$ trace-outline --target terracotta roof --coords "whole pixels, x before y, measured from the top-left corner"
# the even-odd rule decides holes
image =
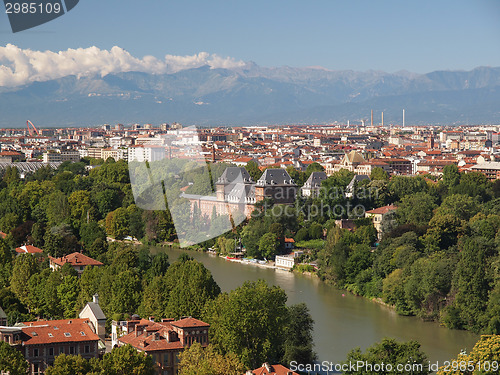
[[[285,237],[285,243],[295,243],[295,240],[293,238],[289,238]]]
[[[39,321],[22,323],[28,327],[22,327],[22,331],[29,337],[24,342],[25,345],[34,345],[60,343],[98,341],[99,337],[94,333],[89,325],[90,321],[87,319],[73,319],[69,320]]]
[[[207,327],[211,326],[209,324],[194,318],[188,317],[190,318],[186,318],[176,321],[169,322],[173,325],[173,326],[181,328],[190,328],[203,327]]]
[[[32,253],[30,254],[37,253],[42,253],[43,251],[43,250],[31,245],[24,245],[15,249],[16,252],[21,254],[22,253]]]
[[[0,237],[4,239],[7,237],[7,234],[1,231],[0,232]]]
[[[193,318],[185,318],[177,321],[159,322],[154,322],[142,319],[137,327],[143,326],[143,332],[137,336],[135,330],[119,339],[120,342],[124,344],[129,344],[140,350],[148,352],[155,351],[176,350],[184,348],[183,343],[178,339],[170,341],[168,340],[169,334],[176,334],[173,327],[182,328],[209,328],[209,324]]]
[[[255,375],[286,375],[290,374],[295,375],[300,375],[297,373],[292,371],[284,366],[280,365],[281,364],[278,364],[274,365],[265,365],[257,369],[250,371]],[[269,372],[267,367],[269,367]]]
[[[365,212],[367,213],[370,214],[384,214],[390,211],[393,211],[397,209],[397,206],[392,205],[389,205],[381,207],[371,210]]]
[[[104,264],[91,258],[81,253],[76,252],[59,258],[54,258],[49,256],[50,261],[60,266],[62,266],[67,263],[69,263],[73,266],[100,266]]]

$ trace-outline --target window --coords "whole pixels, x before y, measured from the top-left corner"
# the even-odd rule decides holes
[[[69,351],[70,354],[74,354],[75,350],[75,347],[74,346],[70,346]]]
[[[53,337],[53,334],[52,333],[48,333],[49,338],[50,337]]]
[[[39,350],[38,348],[34,348],[33,351],[33,355],[34,357],[38,357],[39,355]]]
[[[64,353],[64,348],[62,345],[59,349],[59,353],[61,354]]]
[[[80,266],[80,269],[81,271],[84,270],[84,266]]]
[[[33,375],[39,375],[43,373],[40,370],[40,365],[38,363],[34,363],[33,366]]]
[[[64,335],[66,337],[71,337],[71,334],[69,332],[65,332]]]
[[[84,349],[84,353],[90,353],[90,345],[85,345]]]
[[[169,357],[170,357],[169,353],[165,353],[163,356],[163,364],[164,366],[169,365]]]
[[[54,354],[54,348],[52,347],[50,347],[48,351],[49,352],[49,356],[53,356]]]

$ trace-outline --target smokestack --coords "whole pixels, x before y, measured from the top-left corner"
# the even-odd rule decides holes
[[[371,127],[373,127],[373,110],[371,110]]]
[[[381,126],[384,127],[384,112],[382,112],[381,115]]]
[[[404,129],[405,126],[405,109],[403,109],[403,124],[402,125]]]

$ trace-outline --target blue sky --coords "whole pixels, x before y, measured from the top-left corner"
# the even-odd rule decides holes
[[[152,55],[161,59],[165,55],[191,55],[203,51],[246,61],[253,61],[262,66],[321,66],[334,70],[350,69],[360,71],[372,69],[393,72],[401,70],[424,73],[436,70],[469,70],[478,66],[500,66],[500,0],[439,0],[435,1],[337,0],[298,1],[290,0],[214,1],[166,0],[80,0],[79,5],[66,15],[39,27],[15,34],[11,33],[5,12],[0,13],[0,45],[13,44],[23,48],[57,51],[72,48],[96,46],[106,50],[116,45],[141,58],[145,55]]]

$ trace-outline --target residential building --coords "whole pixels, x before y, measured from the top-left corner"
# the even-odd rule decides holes
[[[101,308],[98,299],[98,295],[94,294],[92,302],[88,302],[84,307],[80,313],[79,316],[80,319],[86,319],[90,321],[93,325],[94,331],[104,343],[105,337],[105,331],[106,317]]]
[[[80,152],[78,151],[63,151],[59,152],[49,151],[50,152],[45,152],[43,155],[43,162],[46,163],[64,162],[66,161],[75,162],[79,162],[80,160]]]
[[[22,323],[20,326],[12,327],[0,326],[0,339],[21,351],[29,365],[29,369],[28,373],[31,375],[41,375],[45,371],[47,367],[53,365],[56,356],[60,354],[73,355],[81,355],[84,359],[97,358],[102,351],[99,346],[99,337],[93,332],[90,321],[86,319],[74,319],[70,320],[38,321]]]
[[[322,181],[326,180],[327,176],[325,172],[312,172],[308,179],[304,184],[301,190],[302,195],[306,197],[311,197],[313,198],[318,196],[320,192],[321,186]]]
[[[261,177],[257,182],[255,186],[255,197],[257,202],[269,198],[273,200],[277,204],[291,204],[295,202],[297,187],[290,175],[283,169],[266,169]]]
[[[298,261],[298,257],[304,253],[301,251],[296,251],[285,255],[276,255],[275,258],[275,266],[279,268],[288,270],[292,269],[297,262]]]
[[[165,159],[166,154],[164,146],[156,145],[151,145],[145,146],[139,145],[137,146],[132,146],[128,148],[128,161],[130,162],[134,161],[139,162],[151,162],[160,160]]]
[[[26,253],[33,254],[39,254],[43,253],[43,250],[34,246],[30,245],[24,245],[22,246],[15,249],[17,255]]]
[[[73,253],[59,258],[56,258],[49,256],[49,265],[52,270],[56,270],[68,263],[73,267],[78,274],[78,276],[81,276],[87,266],[101,267],[104,264],[91,258],[83,254],[76,252]]]
[[[470,168],[473,171],[481,172],[482,173],[486,175],[486,176],[489,180],[493,180],[500,179],[500,162],[485,162],[475,165]]]
[[[382,237],[383,233],[395,223],[394,213],[397,209],[397,206],[392,205],[388,205],[371,210],[365,212],[365,217],[371,218],[374,226],[377,231],[379,241]]]
[[[164,319],[160,322],[155,322],[151,320],[141,319],[117,322],[113,320],[112,327],[112,346],[119,346],[130,344],[139,351],[151,355],[156,366],[158,375],[175,375],[178,373],[179,353],[185,349],[190,347],[194,342],[198,342],[203,347],[207,347],[209,336],[208,334],[210,326],[206,323],[191,317],[187,317],[176,321],[172,319]]]

